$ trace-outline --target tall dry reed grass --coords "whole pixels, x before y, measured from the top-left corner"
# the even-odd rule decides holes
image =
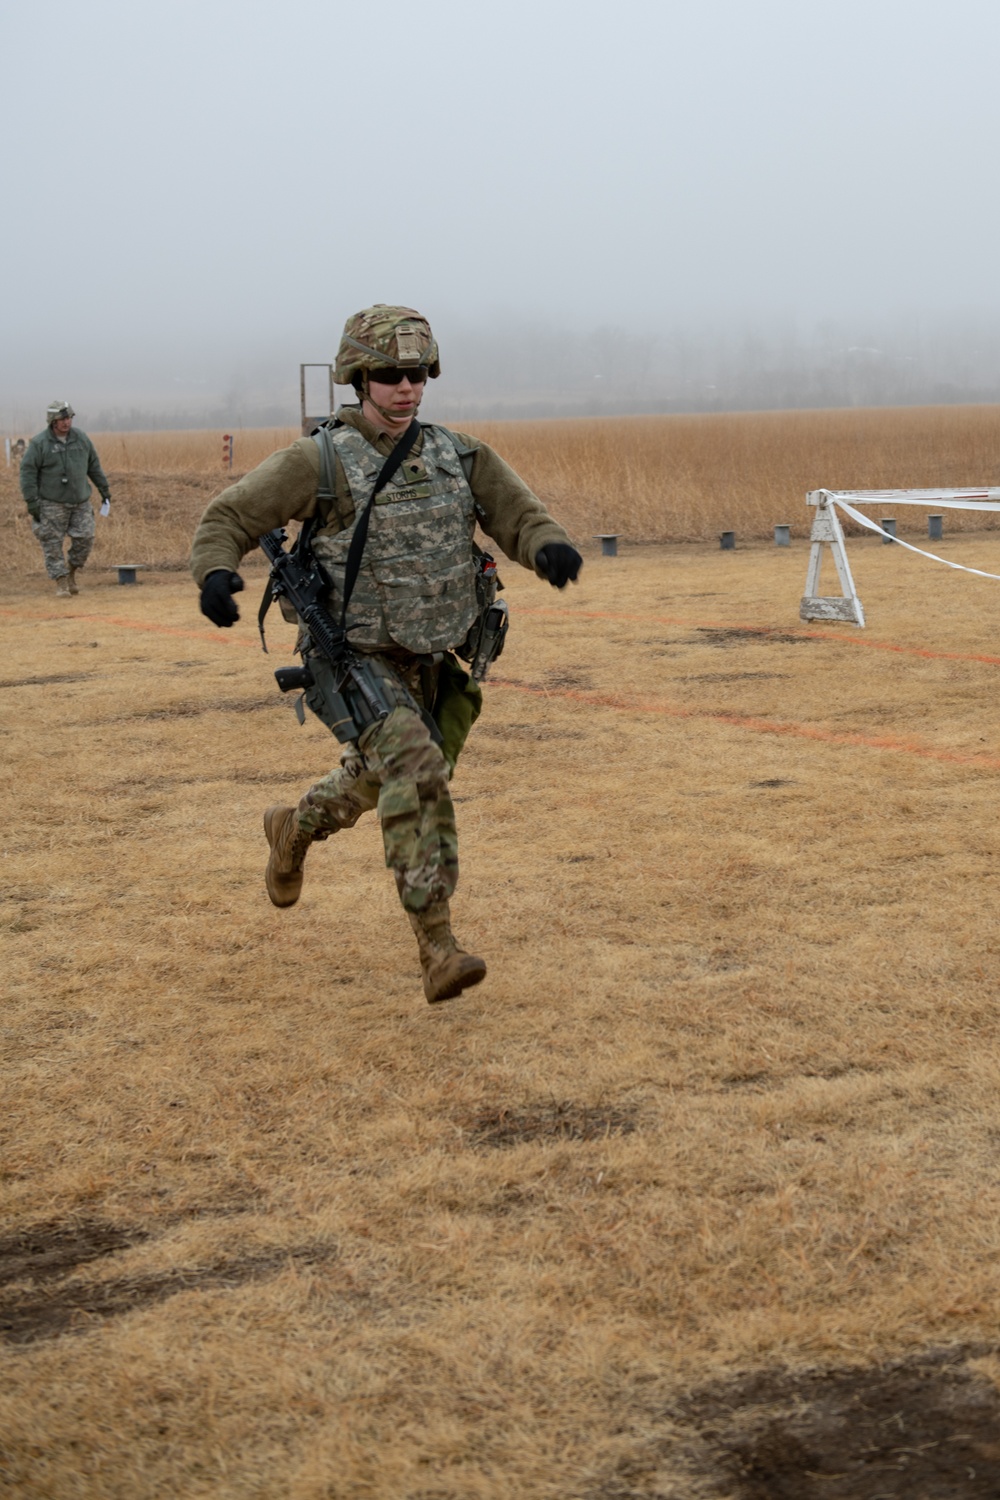
[[[803,499],[814,488],[895,488],[989,484],[1000,479],[1000,408],[982,406],[480,423],[470,429],[489,443],[527,480],[580,545],[602,532],[620,532],[630,543],[703,541],[731,528],[743,539],[766,537],[775,524],[790,524],[794,536],[806,535],[811,519]],[[162,567],[184,567],[197,518],[210,498],[273,451],[298,436],[294,428],[237,432],[232,475],[222,464],[222,432],[94,434],[113,487],[113,515],[100,525],[95,565],[133,562]],[[0,573],[38,568],[38,559],[11,469],[0,471],[0,512],[7,524]],[[989,530],[993,518],[951,512],[948,531]],[[918,511],[898,509],[900,535],[926,529]]]
[[[105,434],[92,434],[107,472],[133,478],[166,475],[209,475],[220,487],[228,480],[229,468],[223,461],[223,434],[221,430],[178,430],[150,432],[117,432]],[[278,448],[292,442],[299,434],[295,428],[263,428],[243,430],[233,434],[233,477],[251,469]]]
[[[841,489],[982,485],[1000,482],[1000,407],[937,408],[883,410],[779,412],[568,421],[477,424],[475,432],[498,449],[529,482],[577,537],[616,531],[637,542],[707,540],[730,528],[747,539],[767,537],[775,524],[791,524],[793,535],[806,535],[811,521],[803,500],[807,491],[821,487]],[[949,529],[982,529],[983,519],[948,516]],[[913,513],[901,512],[900,532],[923,524]]]

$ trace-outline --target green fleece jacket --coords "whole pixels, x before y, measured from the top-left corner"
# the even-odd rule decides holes
[[[96,449],[86,433],[76,428],[71,428],[65,442],[60,442],[53,434],[50,427],[32,438],[25,451],[20,468],[21,491],[30,512],[37,512],[40,501],[56,501],[74,506],[90,498],[92,481],[104,499],[109,497],[110,487],[100,463]]]
[[[191,571],[200,588],[209,573],[218,569],[237,570],[242,557],[255,546],[261,535],[292,520],[303,521],[315,512],[320,474],[319,450],[311,437],[305,437],[276,452],[208,504],[192,544]],[[459,441],[474,452],[469,483],[478,508],[480,525],[511,560],[533,570],[538,551],[549,542],[568,542],[567,534],[515,472],[486,443],[456,432]],[[337,414],[341,421],[357,429],[386,458],[396,441],[373,426],[355,407],[344,407]],[[336,515],[323,520],[346,528],[353,521],[354,509],[347,481],[338,458],[334,482]],[[422,434],[413,448],[414,456],[422,451]]]

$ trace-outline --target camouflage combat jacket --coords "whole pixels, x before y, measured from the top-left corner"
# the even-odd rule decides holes
[[[109,495],[110,487],[93,444],[84,431],[71,427],[65,442],[60,442],[48,427],[32,438],[23,456],[20,472],[21,492],[30,510],[42,500],[74,505],[90,499],[92,481],[104,498]]]
[[[408,456],[375,498],[358,575],[349,601],[348,630],[351,643],[370,652],[398,646],[416,654],[446,650],[463,642],[478,612],[473,551],[476,508],[454,436],[446,429],[425,424],[420,454]],[[355,517],[345,529],[336,520],[314,534],[311,548],[331,581],[332,609],[339,618],[344,592],[345,567],[352,537],[385,460],[356,428],[345,426],[315,434],[316,445],[328,444],[340,461],[351,492]],[[327,467],[333,472],[332,454]]]

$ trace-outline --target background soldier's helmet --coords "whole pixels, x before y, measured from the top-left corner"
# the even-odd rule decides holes
[[[75,412],[68,402],[60,400],[54,400],[49,404],[46,414],[47,424],[51,426],[55,421],[65,418],[71,418],[75,417]]]
[[[425,366],[432,379],[440,374],[438,347],[427,320],[415,310],[406,307],[377,304],[354,315],[347,320],[336,358],[334,377],[336,384],[353,384],[355,376],[366,370],[370,375],[380,369]]]

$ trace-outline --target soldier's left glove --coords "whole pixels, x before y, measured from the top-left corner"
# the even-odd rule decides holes
[[[238,608],[232,596],[244,589],[244,583],[239,574],[225,569],[219,569],[209,573],[202,588],[200,599],[200,607],[203,614],[215,625],[221,627],[231,627],[240,617]]]
[[[567,543],[546,543],[535,556],[535,566],[548,580],[552,586],[561,589],[565,587],[568,581],[576,581],[583,561],[578,551]]]

